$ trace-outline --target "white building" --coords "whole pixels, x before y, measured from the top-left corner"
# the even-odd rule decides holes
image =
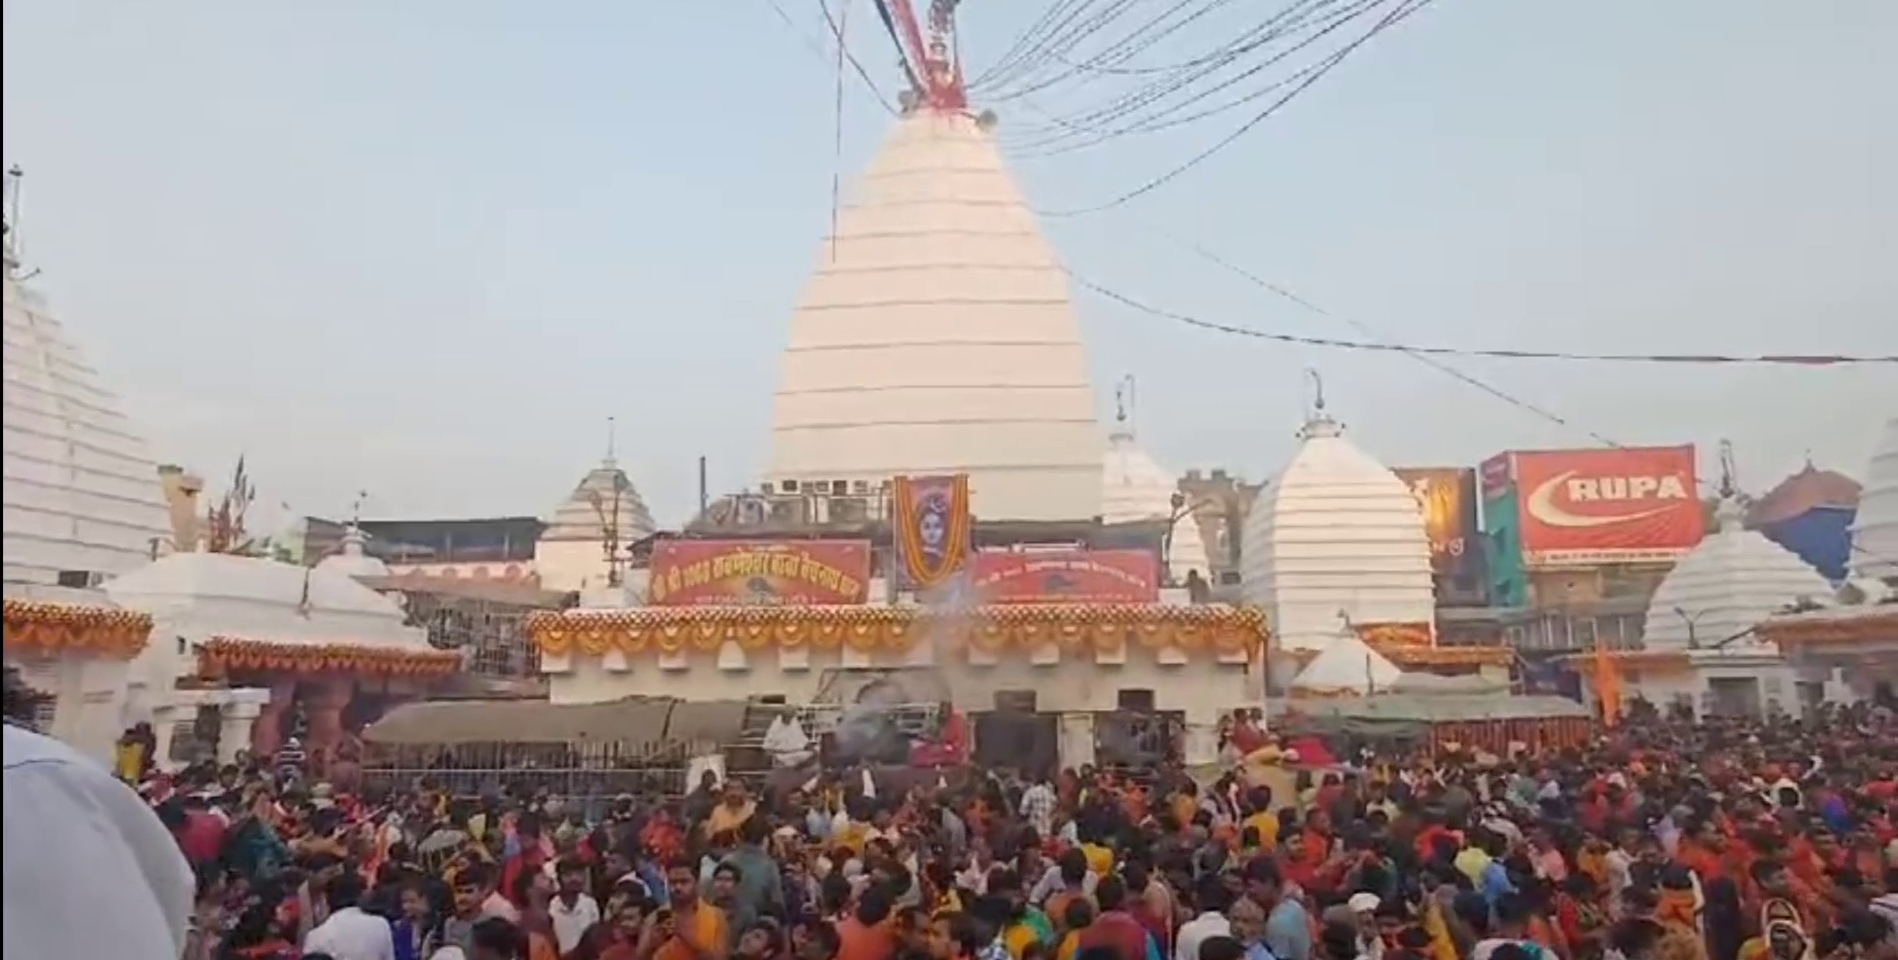
[[[1201,577],[1210,577],[1210,560],[1193,512],[1202,505],[1189,502],[1179,487],[1176,475],[1162,468],[1138,445],[1131,421],[1122,413],[1109,435],[1102,467],[1101,519],[1108,524],[1155,520],[1170,521],[1170,542],[1166,553],[1171,583],[1182,584],[1190,571],[1197,571]],[[1173,501],[1181,500],[1177,510]]]
[[[773,409],[772,450],[767,479],[778,493],[872,494],[895,475],[969,473],[976,515],[984,520],[1078,520],[1100,514],[1100,441],[1080,330],[1063,269],[1003,164],[989,125],[961,110],[922,108],[908,111],[852,190],[819,254],[817,269],[794,314]]]
[[[584,476],[574,489],[547,517],[548,524],[535,545],[533,568],[543,589],[558,591],[581,591],[606,587],[609,570],[605,549],[609,527],[615,527],[614,536],[622,553],[627,545],[650,536],[657,529],[651,512],[628,475],[611,455]]]
[[[1402,670],[1367,644],[1348,625],[1336,632],[1333,640],[1298,672],[1290,686],[1291,696],[1364,696],[1390,692],[1403,676]]]
[[[1699,713],[1758,715],[1774,710],[1795,714],[1826,699],[1847,701],[1852,695],[1831,669],[1796,670],[1756,628],[1792,604],[1819,601],[1832,595],[1832,587],[1813,567],[1763,535],[1743,528],[1744,507],[1729,497],[1716,508],[1716,529],[1672,568],[1655,591],[1645,615],[1643,650],[1611,653],[1621,680],[1623,699],[1640,696],[1664,711],[1679,706]],[[1589,654],[1577,660],[1587,678]]]
[[[143,565],[171,535],[156,469],[141,435],[36,290],[22,280],[9,235],[4,265],[4,482],[3,521],[7,661],[19,667],[26,683],[54,697],[52,716],[41,718],[48,732],[97,757],[108,757],[122,730],[127,661],[143,645],[146,622],[135,615],[115,616],[98,586],[111,577]]]
[[[224,760],[253,745],[252,728],[261,715],[275,714],[281,724],[298,698],[312,708],[321,696],[342,698],[341,708],[361,693],[419,693],[409,682],[418,666],[444,673],[458,663],[457,655],[432,649],[423,628],[407,626],[398,600],[362,585],[329,557],[317,569],[229,553],[175,553],[109,582],[104,589],[117,606],[152,617],[152,640],[131,664],[125,713],[129,720],[150,722],[158,738],[157,760],[169,763],[175,734],[203,721],[205,708],[215,709],[217,754]],[[200,728],[196,736],[208,740],[213,734]],[[189,683],[199,679],[218,680],[218,684]]]
[[[1854,578],[1887,581],[1898,579],[1898,415],[1887,418],[1867,469],[1853,529],[1851,566]]]
[[[1394,473],[1346,439],[1342,426],[1321,410],[1300,430],[1301,446],[1285,469],[1263,489],[1248,515],[1241,547],[1242,597],[1265,612],[1277,648],[1295,654],[1322,650],[1336,640],[1341,615],[1354,626],[1403,625],[1434,631],[1435,608],[1430,548],[1421,511],[1407,486]]]
[[[792,321],[774,408],[769,495],[873,498],[895,475],[969,474],[973,515],[981,521],[1090,521],[1105,514],[1103,494],[1113,487],[1113,519],[1167,518],[1173,482],[1135,449],[1112,444],[1104,456],[1080,333],[1063,270],[1003,166],[988,123],[950,105],[911,108],[850,194]],[[888,673],[922,676],[960,711],[980,714],[1008,701],[1060,723],[1063,762],[1084,764],[1093,758],[1093,717],[1131,708],[1181,713],[1191,730],[1188,755],[1210,758],[1221,713],[1263,702],[1258,659],[1264,628],[1255,612],[1216,605],[1186,605],[1184,591],[1171,591],[1174,602],[1130,607],[1042,604],[931,610],[913,603],[828,607],[598,607],[539,616],[532,625],[554,702],[596,702],[643,694],[725,701],[772,693],[800,705],[833,691],[838,679]],[[1204,571],[1204,550],[1190,521],[1175,531],[1174,557]],[[889,596],[880,580],[868,595]]]

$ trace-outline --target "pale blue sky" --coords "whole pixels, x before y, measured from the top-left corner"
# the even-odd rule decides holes
[[[768,406],[788,317],[827,223],[832,161],[832,70],[805,45],[823,32],[814,0],[780,0],[806,36],[791,31],[763,0],[523,3],[494,0],[336,0],[308,3],[11,0],[4,21],[4,156],[28,170],[24,231],[38,283],[153,439],[154,454],[218,476],[246,449],[264,500],[333,516],[366,486],[375,516],[544,513],[598,457],[606,414],[619,416],[622,456],[663,522],[681,522],[694,497],[696,456],[708,454],[716,491],[754,482],[766,458]],[[1373,43],[1278,117],[1168,187],[1115,211],[1047,224],[1052,239],[1079,272],[1168,309],[1305,334],[1353,336],[1185,253],[1142,223],[1184,235],[1393,339],[1433,344],[1581,350],[1898,353],[1898,4],[1885,0],[1442,0]],[[1292,349],[1178,328],[1077,293],[1104,415],[1118,375],[1139,376],[1141,438],[1165,463],[1270,474],[1289,453],[1309,364],[1324,370],[1333,406],[1361,445],[1392,464],[1471,463],[1502,448],[1590,442],[1402,357]],[[1735,440],[1745,480],[1758,487],[1795,468],[1808,448],[1822,464],[1860,473],[1879,419],[1898,410],[1898,370],[1661,368],[1466,361],[1466,369],[1592,430],[1629,443]],[[1224,134],[1223,119],[1016,167],[1026,194],[1047,210],[1090,205],[1127,190]],[[1049,0],[964,0],[964,54],[979,69]],[[853,81],[844,120],[845,167],[861,167],[889,120]],[[896,75],[864,1],[856,0],[851,45],[888,92]],[[1045,107],[1084,104],[1087,89]],[[1003,128],[1035,117],[1010,108]]]

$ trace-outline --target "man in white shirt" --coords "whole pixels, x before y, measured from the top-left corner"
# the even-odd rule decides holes
[[[587,930],[602,918],[596,899],[585,892],[588,876],[585,865],[575,861],[562,860],[558,869],[559,892],[549,902],[549,913],[559,953],[565,955],[577,947]]]
[[[330,879],[324,895],[330,911],[326,920],[306,935],[303,946],[304,954],[325,953],[337,960],[395,960],[393,931],[388,921],[362,911],[358,906],[363,890],[362,880],[353,873],[346,872]]]
[[[4,729],[4,906],[7,922],[0,929],[0,941],[9,960],[59,960],[84,957],[110,957],[116,960],[176,960],[184,948],[194,898],[194,881],[177,843],[148,806],[101,765],[57,741],[9,723]]]
[[[1231,923],[1225,913],[1233,898],[1218,875],[1208,875],[1197,887],[1198,899],[1202,912],[1181,926],[1176,936],[1174,960],[1199,960],[1201,943],[1216,936],[1232,937]]]

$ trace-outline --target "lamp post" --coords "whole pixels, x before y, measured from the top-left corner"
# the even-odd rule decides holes
[[[1166,528],[1163,535],[1161,555],[1162,578],[1164,582],[1172,584],[1171,553],[1175,529],[1179,521],[1192,511],[1187,507],[1187,496],[1182,492],[1176,489],[1169,498],[1170,510]]]

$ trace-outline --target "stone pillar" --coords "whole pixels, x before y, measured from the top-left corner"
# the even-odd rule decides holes
[[[287,731],[283,728],[295,702],[297,685],[294,680],[283,680],[272,684],[269,688],[268,700],[263,704],[253,724],[249,744],[253,757],[268,761],[283,744]]]
[[[1186,706],[1185,715],[1186,726],[1182,753],[1184,764],[1189,768],[1218,764],[1219,760],[1218,751],[1218,733],[1222,714],[1226,712],[1214,705],[1193,703]]]
[[[172,765],[170,761],[177,725],[177,710],[169,703],[154,710],[149,721],[154,737],[153,755],[150,759],[154,770],[169,770]]]
[[[305,748],[311,758],[310,769],[320,775],[326,769],[335,752],[342,744],[344,733],[342,714],[355,693],[354,679],[347,676],[328,676],[312,685],[305,701],[308,720],[309,736]]]
[[[263,691],[263,697],[237,699],[220,707],[220,726],[217,761],[220,765],[236,762],[238,753],[252,746],[256,726],[265,705],[264,697],[268,697],[268,693]]]
[[[1085,712],[1067,712],[1060,715],[1057,729],[1058,761],[1061,768],[1079,770],[1082,766],[1093,765],[1096,761],[1096,735],[1094,714]]]

